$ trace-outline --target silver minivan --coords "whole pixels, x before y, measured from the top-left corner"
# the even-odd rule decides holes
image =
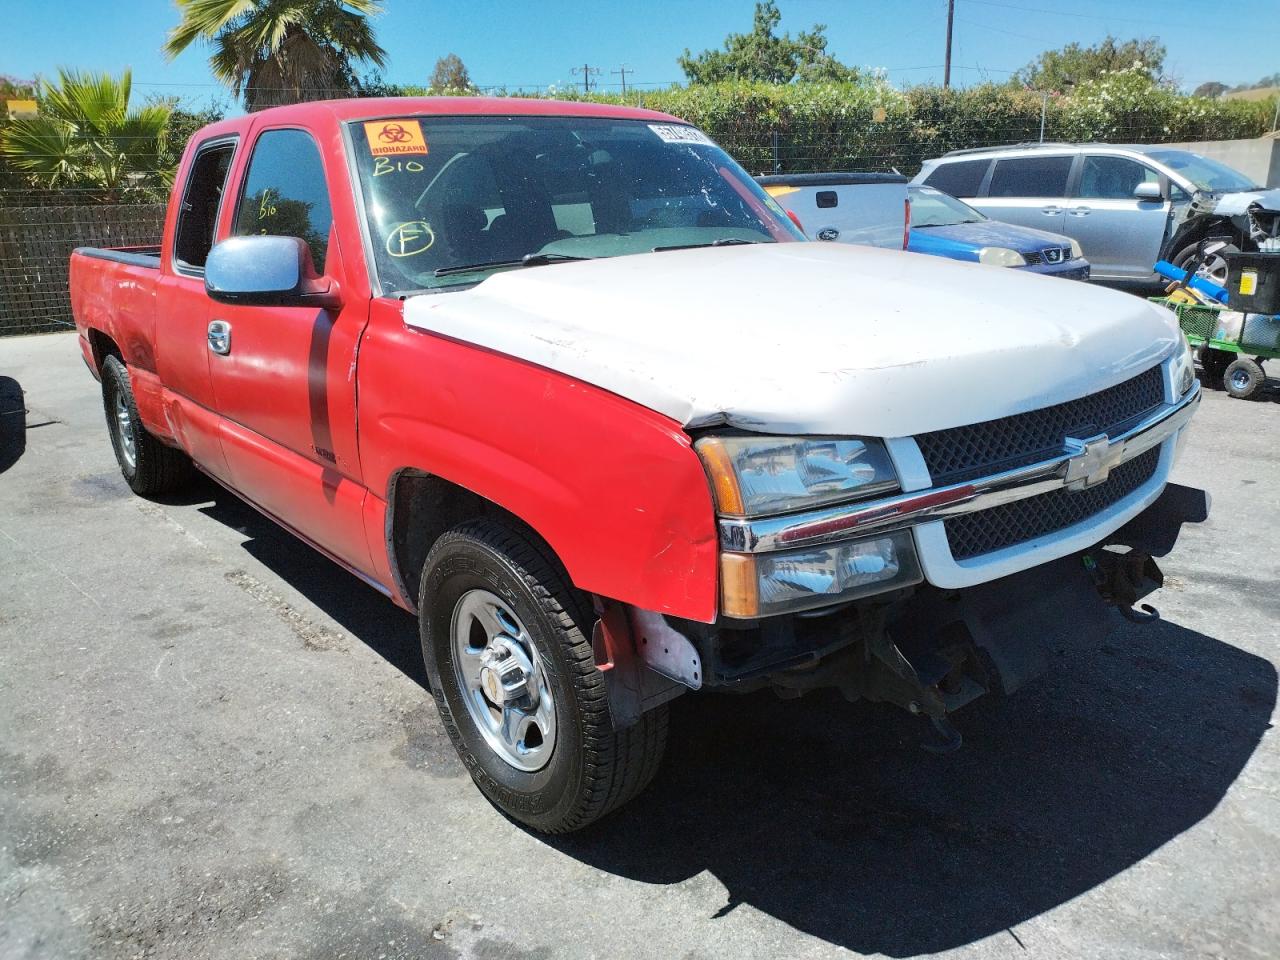
[[[1046,143],[956,151],[926,162],[912,182],[928,185],[962,199],[993,219],[1060,233],[1077,240],[1091,265],[1094,279],[1143,283],[1157,280],[1151,269],[1159,258],[1181,265],[1194,255],[1199,241],[1210,236],[1230,238],[1206,263],[1203,272],[1225,284],[1227,269],[1222,254],[1241,249],[1256,249],[1256,226],[1247,214],[1259,202],[1268,209],[1280,209],[1280,190],[1267,191],[1228,166],[1191,152],[1155,145],[1074,144]]]

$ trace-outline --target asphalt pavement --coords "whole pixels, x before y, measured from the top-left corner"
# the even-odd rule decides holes
[[[128,493],[110,453],[97,384],[81,364],[73,334],[0,339],[0,958],[26,958],[621,958],[838,957],[851,953],[974,958],[1273,958],[1280,955],[1280,752],[1273,728],[1280,629],[1280,401],[1243,402],[1209,391],[1175,480],[1209,489],[1214,512],[1162,562],[1169,584],[1153,598],[1163,619],[1146,627],[1120,620],[1103,647],[1064,654],[1052,673],[1005,701],[980,702],[957,718],[966,744],[943,757],[920,749],[923,721],[891,708],[820,695],[784,702],[767,695],[684,697],[676,703],[668,760],[654,785],[627,808],[586,832],[552,841],[524,831],[493,811],[466,777],[430,705],[412,618],[228,494],[203,481],[184,497],[149,502]]]

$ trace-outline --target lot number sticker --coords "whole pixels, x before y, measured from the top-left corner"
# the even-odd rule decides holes
[[[419,122],[412,120],[367,121],[363,124],[371,155],[377,157],[410,154],[428,154],[428,149]]]
[[[688,126],[668,124],[648,124],[649,128],[664,142],[705,145],[712,146],[713,142],[707,135],[700,130]]]

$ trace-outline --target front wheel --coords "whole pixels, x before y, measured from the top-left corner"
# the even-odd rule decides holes
[[[557,564],[518,529],[492,520],[466,523],[443,535],[432,547],[423,570],[419,599],[420,633],[426,667],[440,717],[462,761],[485,796],[508,816],[540,831],[562,834],[588,825],[638,794],[655,775],[666,744],[667,707],[654,709],[625,731],[614,730],[604,677],[596,667],[590,640],[591,617],[580,593],[574,590]]]
[[[1229,269],[1225,255],[1241,251],[1235,243],[1229,243],[1221,248],[1207,255],[1204,262],[1197,270],[1197,275],[1225,288],[1227,284]],[[1179,250],[1172,261],[1174,266],[1186,269],[1197,254],[1197,244],[1192,243]]]

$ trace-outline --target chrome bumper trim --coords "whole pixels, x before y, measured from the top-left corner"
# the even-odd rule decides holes
[[[1166,404],[1117,437],[1100,436],[1081,440],[1069,439],[1061,456],[967,482],[926,489],[870,501],[835,506],[799,514],[754,519],[720,518],[719,528],[722,550],[733,552],[760,553],[820,544],[875,532],[883,532],[955,515],[979,511],[1064,488],[1081,489],[1105,481],[1110,470],[1162,443],[1187,423],[1200,403],[1201,389],[1197,381],[1189,393],[1174,404]]]

